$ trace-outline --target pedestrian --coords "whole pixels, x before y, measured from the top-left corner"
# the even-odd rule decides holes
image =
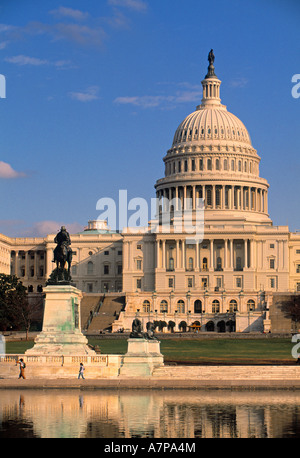
[[[19,378],[19,379],[21,378],[25,379],[26,378],[25,375],[25,371],[26,365],[23,359],[21,357],[20,360],[16,363],[19,364],[20,369]]]
[[[78,376],[78,380],[81,376],[83,380],[84,379],[85,379],[84,375],[84,371],[85,369],[83,365],[83,363],[80,363],[79,373]]]

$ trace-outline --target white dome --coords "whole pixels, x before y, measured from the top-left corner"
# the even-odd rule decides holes
[[[178,127],[175,133],[172,146],[177,147],[187,145],[188,143],[197,144],[197,142],[203,142],[212,140],[220,142],[237,142],[241,144],[251,145],[251,140],[248,132],[244,124],[233,114],[227,111],[227,108],[220,104],[215,106],[207,107],[204,105],[200,105],[197,110],[187,116]]]

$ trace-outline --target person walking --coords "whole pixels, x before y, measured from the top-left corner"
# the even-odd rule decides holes
[[[19,380],[21,378],[25,379],[26,378],[25,375],[25,369],[26,365],[23,359],[21,357],[20,360],[16,363],[19,364],[20,369],[19,378],[18,376]]]
[[[85,379],[84,375],[84,371],[85,369],[83,363],[80,363],[79,374],[78,373],[78,378],[79,380],[81,376],[83,378],[81,379]]]

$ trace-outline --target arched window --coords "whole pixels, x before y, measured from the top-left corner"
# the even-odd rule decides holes
[[[179,300],[177,303],[177,312],[180,313],[185,313],[185,304],[183,300]]]
[[[219,159],[216,159],[216,170],[220,170],[220,164]]]
[[[233,159],[231,162],[231,170],[234,171],[235,169],[235,162]]]
[[[162,300],[160,304],[160,313],[168,313],[168,304],[166,300]]]
[[[247,301],[247,311],[251,311],[255,310],[255,304],[254,300],[251,299]]]
[[[189,257],[188,266],[188,268],[191,272],[194,268],[194,261],[192,257]]]
[[[196,300],[194,303],[194,313],[202,313],[202,304],[201,300]]]
[[[202,261],[202,269],[203,271],[207,271],[208,268],[207,259],[205,256]]]
[[[214,300],[212,303],[212,313],[219,313],[220,311],[220,302],[218,300]]]
[[[174,271],[174,258],[172,257],[170,257],[169,262],[169,269],[170,271]]]
[[[207,170],[212,170],[212,160],[211,159],[207,159]]]
[[[233,313],[234,312],[238,310],[237,301],[235,300],[231,300],[229,304],[229,312]]]
[[[87,274],[89,275],[93,274],[94,270],[94,265],[92,261],[89,261],[87,265]]]
[[[150,302],[148,300],[144,300],[143,305],[143,312],[148,313],[150,312]]]
[[[224,170],[227,170],[228,165],[227,164],[227,159],[224,159]]]

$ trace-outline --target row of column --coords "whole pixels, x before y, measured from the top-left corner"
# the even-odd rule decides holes
[[[201,207],[201,203],[200,199],[204,199],[205,208],[214,209],[234,209],[267,213],[268,207],[267,190],[255,187],[227,185],[192,185],[164,188],[157,191],[158,205],[161,211],[168,212],[172,206],[175,211],[187,209],[194,210]]]
[[[35,251],[31,252],[19,251],[19,253],[17,252],[14,257],[15,262],[14,263],[14,274],[19,277],[24,276],[30,278],[39,278],[45,276],[45,259],[46,253],[44,253],[44,260],[39,259],[40,253]],[[25,268],[25,275],[22,275],[21,269]],[[31,256],[35,257],[32,263]],[[33,276],[31,272],[32,267],[33,269]],[[25,255],[25,259],[21,258]],[[40,268],[44,269],[40,272]],[[42,273],[44,275],[39,275]]]
[[[234,262],[235,259],[234,254],[235,253],[237,257],[237,252],[234,248],[234,239],[226,239],[222,242],[211,239],[208,241],[209,249],[207,258],[208,268],[212,270],[219,268],[233,269],[236,268],[249,268],[254,267],[253,263],[254,257],[254,240],[243,240],[235,242],[237,243],[243,243],[243,247],[238,254],[242,254],[241,259],[241,265],[235,265]],[[169,269],[170,265],[170,258],[174,259],[174,269],[190,269],[189,261],[187,258],[187,245],[185,239],[179,240],[175,240],[176,248],[170,249],[170,245],[168,242],[168,251],[167,248],[167,240],[156,240],[156,268]],[[201,263],[200,252],[204,249],[198,244],[194,244],[191,256],[193,260],[193,270],[203,269]],[[222,244],[219,254],[214,245],[215,243]],[[218,259],[221,259],[221,265],[217,263]],[[174,256],[173,251],[177,254]]]

